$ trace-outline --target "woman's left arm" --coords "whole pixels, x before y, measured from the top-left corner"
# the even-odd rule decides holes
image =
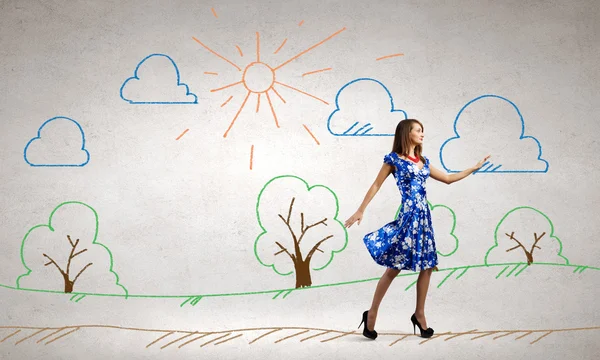
[[[447,174],[430,165],[430,174],[432,178],[443,183],[447,184],[451,184],[455,182],[459,181],[465,178],[477,170],[481,168],[486,161],[491,157],[488,154],[484,159],[480,161],[474,166],[458,173]]]

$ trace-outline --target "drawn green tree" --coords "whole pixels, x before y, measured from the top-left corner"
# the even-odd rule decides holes
[[[437,252],[440,256],[449,257],[457,251],[459,246],[459,238],[455,235],[456,223],[456,213],[448,206],[439,204],[437,205],[432,205],[431,202],[427,201],[429,209],[432,213],[432,217],[439,212],[442,212],[442,216],[446,216],[451,218],[451,222],[450,229],[445,229],[434,225],[437,248]],[[397,219],[402,210],[402,203],[398,208],[396,213],[393,219]],[[439,248],[447,249],[448,251],[441,252]],[[435,221],[431,221],[435,224]]]
[[[71,294],[76,288],[99,293],[127,293],[127,289],[119,282],[119,276],[113,270],[113,259],[110,250],[104,245],[98,242],[98,215],[92,207],[80,202],[73,201],[61,203],[51,213],[47,224],[39,224],[29,229],[22,240],[21,249],[21,259],[26,272],[19,276],[16,281],[17,288],[56,290]]]
[[[258,195],[256,210],[257,220],[262,231],[254,241],[254,253],[260,264],[272,268],[278,275],[296,275],[295,288],[312,286],[311,270],[317,271],[326,268],[332,261],[335,254],[344,250],[347,244],[347,232],[341,221],[337,219],[339,208],[338,199],[334,192],[326,186],[320,185],[309,186],[307,182],[296,176],[287,175],[276,177],[267,182]]]
[[[549,217],[537,209],[526,206],[521,206],[513,209],[506,213],[498,223],[494,232],[494,244],[487,250],[484,260],[485,265],[504,263],[526,263],[530,265],[535,262],[540,262],[558,264],[569,264],[569,260],[562,254],[563,246],[561,241],[554,233],[554,226]]]

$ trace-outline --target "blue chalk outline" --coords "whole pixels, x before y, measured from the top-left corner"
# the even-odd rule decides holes
[[[547,173],[549,165],[547,161],[541,158],[542,154],[542,147],[539,141],[534,136],[524,136],[525,130],[525,126],[523,117],[517,106],[511,101],[501,96],[489,94],[486,95],[483,95],[473,99],[463,106],[456,116],[453,126],[456,136],[448,139],[444,142],[440,148],[439,154],[441,165],[447,172],[454,173],[460,172],[460,170],[450,170],[445,164],[443,158],[443,149],[447,143],[453,140],[459,139],[460,137],[456,128],[461,113],[472,103],[483,98],[491,97],[500,99],[505,101],[512,105],[518,114],[521,121],[521,134],[519,140],[530,138],[534,140],[537,143],[539,151],[537,160],[543,161],[546,165],[545,169],[541,170],[497,170],[503,165],[499,164],[492,164],[488,162],[484,163],[482,167],[472,174],[483,173]]]
[[[361,127],[353,133],[348,133],[359,123],[357,122],[355,123],[342,133],[336,133],[332,131],[330,126],[331,120],[335,113],[341,110],[339,106],[338,100],[341,93],[345,88],[354,83],[360,81],[373,81],[382,86],[388,95],[390,100],[390,112],[398,112],[403,114],[405,120],[408,116],[404,110],[394,108],[393,98],[390,92],[386,86],[381,82],[375,79],[369,78],[360,78],[353,80],[341,87],[338,91],[335,98],[336,109],[330,114],[327,120],[327,128],[330,133],[335,136],[394,136],[394,133],[369,133],[374,127],[370,127],[371,123],[367,123]],[[360,130],[363,132],[359,134]]]
[[[30,166],[37,167],[80,167],[84,166],[89,162],[90,156],[89,152],[85,148],[85,135],[83,130],[79,123],[76,121],[67,117],[61,116],[56,116],[46,121],[42,124],[38,130],[37,136],[29,140],[24,149],[23,155],[25,160]],[[87,158],[85,162],[81,164],[34,164],[30,162],[27,158],[27,151],[29,146],[36,140],[41,140],[41,131],[49,122],[54,121],[59,119],[67,120],[74,123],[78,128],[81,134],[82,138],[82,145],[81,150],[85,151]]]
[[[138,63],[134,72],[134,76],[129,78],[125,80],[120,89],[120,97],[131,104],[198,104],[198,98],[195,94],[190,92],[188,85],[180,82],[180,75],[179,70],[176,64],[172,58],[167,55],[163,54],[155,53],[147,56]],[[135,101],[126,99],[123,95],[123,91],[128,82],[132,80],[141,80],[138,76],[138,71],[142,64],[148,59],[155,56],[159,56],[167,58],[171,62],[175,69],[177,77],[177,86],[185,86],[186,90],[186,96],[192,95],[194,98],[193,102],[188,101],[184,102],[151,102]]]

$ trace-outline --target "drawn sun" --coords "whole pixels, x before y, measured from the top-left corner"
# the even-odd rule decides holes
[[[224,90],[232,87],[241,85],[245,87],[246,93],[240,107],[223,135],[226,138],[234,125],[239,115],[246,105],[250,96],[257,95],[257,105],[256,112],[259,109],[262,95],[264,95],[268,103],[275,122],[275,126],[279,128],[279,121],[272,102],[272,97],[277,95],[285,104],[285,101],[277,90],[278,87],[284,87],[295,91],[315,99],[327,105],[330,105],[326,101],[290,85],[277,81],[276,74],[278,70],[346,30],[345,26],[321,41],[276,66],[272,66],[266,63],[261,61],[260,46],[260,34],[256,31],[256,59],[248,64],[243,68],[216,52],[201,41],[195,37],[191,38],[214,55],[225,61],[234,67],[241,73],[241,77],[239,81],[211,90],[213,92]],[[317,140],[305,124],[304,129],[312,136],[315,141],[319,144]],[[275,52],[276,53],[285,45],[287,38]],[[303,74],[304,75],[331,69],[330,68]],[[230,97],[222,106],[232,99]],[[241,55],[241,49],[236,46]]]

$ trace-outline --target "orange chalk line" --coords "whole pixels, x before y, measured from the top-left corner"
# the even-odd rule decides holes
[[[287,103],[286,102],[276,89],[274,87],[270,88],[274,91],[277,96],[281,99],[283,103]]]
[[[226,334],[213,339],[208,341],[208,342],[203,343],[201,346],[202,347],[211,343],[222,338],[229,336],[231,334],[230,332]]]
[[[259,93],[258,96],[256,111],[257,114],[259,112],[260,102],[261,97],[261,93]]]
[[[243,83],[243,81],[239,81],[225,86],[220,88],[214,89],[209,90],[212,92],[214,92],[219,91],[233,86],[238,85]]]
[[[237,65],[231,61],[219,54],[213,50],[196,38],[195,37],[191,37],[202,46],[212,53],[216,56],[226,61],[239,70],[237,71],[242,71],[242,69]]]
[[[204,74],[211,75],[218,75],[218,73],[214,72],[204,72]]]
[[[300,335],[309,331],[311,331],[307,329],[302,331],[301,331],[297,333],[284,337],[275,341],[275,343],[277,343],[290,338]]]
[[[183,136],[183,135],[189,131],[189,129],[185,129],[182,134],[181,134],[175,139],[178,140]]]
[[[277,49],[274,53],[275,54],[277,54],[284,45],[286,43],[287,39],[287,37]]]
[[[157,342],[173,334],[174,332],[175,331],[171,331],[169,332],[155,340],[146,346],[146,348],[150,347],[151,346]]]
[[[186,345],[193,342],[198,340],[211,334],[213,334],[214,333],[210,332],[197,337],[182,344],[177,347],[180,348],[181,348]]]
[[[292,61],[298,58],[304,54],[317,47],[346,30],[346,28],[344,27],[328,37],[327,38],[312,46],[298,54],[285,62],[273,69],[273,71],[275,71]]]
[[[52,336],[67,328],[68,327],[62,327],[64,328],[60,328],[46,336],[38,340],[36,343],[39,343]]]
[[[281,331],[282,330],[281,328],[277,328],[277,329],[272,330],[262,335],[261,335],[250,342],[248,343],[251,344],[262,338],[271,334],[275,332]]]
[[[391,346],[392,346],[398,342],[403,340],[412,334],[407,334],[405,335],[400,338],[399,338],[393,342],[388,345]]]
[[[315,74],[316,73],[332,70],[332,68],[326,68],[324,69],[317,70],[310,72],[309,72],[302,74],[303,78],[305,75]]]
[[[401,56],[405,55],[402,53],[397,53],[399,54],[394,54],[381,57],[376,59],[376,61],[377,61],[388,58]]]
[[[297,25],[299,26],[302,26],[304,22],[304,20],[300,21],[301,22]]]
[[[211,8],[211,10],[215,18],[219,18],[218,17],[214,8]]]
[[[318,144],[316,145],[320,145],[319,141],[316,138],[310,130],[304,123],[303,126],[306,130],[311,136],[315,141]]]
[[[260,41],[259,32],[256,32],[257,51],[257,62],[260,62]]]
[[[267,99],[271,109],[273,115],[275,120],[276,127],[279,128],[278,120],[274,109],[268,92],[265,92]]]
[[[161,349],[163,349],[177,342],[193,335],[197,334],[197,332],[192,332],[194,333],[188,333],[188,334],[178,338],[162,346]]]
[[[232,98],[234,96],[230,96],[223,104],[222,103],[220,107],[222,107],[226,105]]]
[[[310,339],[313,338],[327,334],[331,332],[330,330],[327,330],[307,337],[300,340],[302,342]]]
[[[322,342],[326,342],[334,340],[342,337],[356,333],[356,331],[351,331],[353,332],[349,332],[338,335],[328,339],[322,340],[320,341]]]
[[[192,335],[202,333],[195,331],[178,331],[159,329],[136,328],[110,325],[80,325],[78,326],[67,326],[60,328],[45,327],[25,326],[0,326],[0,329],[14,329],[18,330],[4,338],[1,342],[15,335],[24,329],[31,330],[41,330],[36,333],[26,338],[29,338],[43,331],[50,330],[57,330],[37,341],[39,343],[61,331],[66,329],[97,328],[127,330],[133,331],[163,333],[167,333],[145,347],[147,347],[168,336],[176,332],[187,333]],[[545,333],[529,344],[534,343],[554,332],[580,331],[593,330],[600,330],[600,326],[595,327],[569,328],[557,329],[519,330],[495,330],[476,332],[467,332],[470,334],[484,334],[471,338],[475,339],[499,333],[507,333],[494,338],[495,339],[517,333],[528,333],[524,336],[534,333]],[[204,333],[201,337],[213,334],[217,334],[226,333],[223,337],[227,336],[233,332],[256,331],[274,329],[249,342],[251,344],[261,338],[284,329],[298,329],[320,331],[324,331],[316,336],[331,332],[343,335],[348,334],[353,334],[354,332],[349,333],[337,330],[318,328],[297,327],[271,328],[260,327],[258,328],[243,328]],[[417,336],[419,335],[396,333],[382,333],[380,335],[398,336],[403,335],[402,339],[409,336]],[[446,335],[468,334],[447,332],[445,333],[437,334],[433,337],[421,342],[420,344],[428,341],[433,338]],[[213,341],[218,340],[219,338],[211,340]]]
[[[324,103],[327,105],[329,105],[329,103],[324,100],[319,98],[315,96],[305,92],[293,87],[283,83],[276,81],[275,82],[275,83],[291,89],[306,95],[311,97]]]
[[[45,343],[45,345],[47,345],[64,337],[71,334],[72,333],[77,331],[81,328],[77,327],[79,328],[76,328],[55,338],[52,340]]]
[[[243,54],[241,49],[238,45],[234,46],[236,47],[241,57],[243,57]]]
[[[27,340],[37,335],[46,330],[48,330],[48,328],[44,328],[44,329],[39,330],[28,336],[16,342],[15,345],[19,345],[18,344]]]
[[[237,338],[242,336],[243,334],[242,335],[241,333],[237,335],[221,341],[215,343],[214,345],[218,345],[222,343],[224,343]]]
[[[252,92],[248,91],[246,96],[243,101],[243,102],[233,119],[223,136],[225,138],[231,129],[240,113],[245,105],[247,100],[251,93]]]
[[[17,330],[11,334],[7,336],[1,340],[0,339],[0,343],[1,343],[15,335],[19,333],[20,331],[21,333],[21,329],[19,329]]]
[[[250,158],[250,170],[252,170],[253,161],[253,157],[254,145],[251,145]]]

